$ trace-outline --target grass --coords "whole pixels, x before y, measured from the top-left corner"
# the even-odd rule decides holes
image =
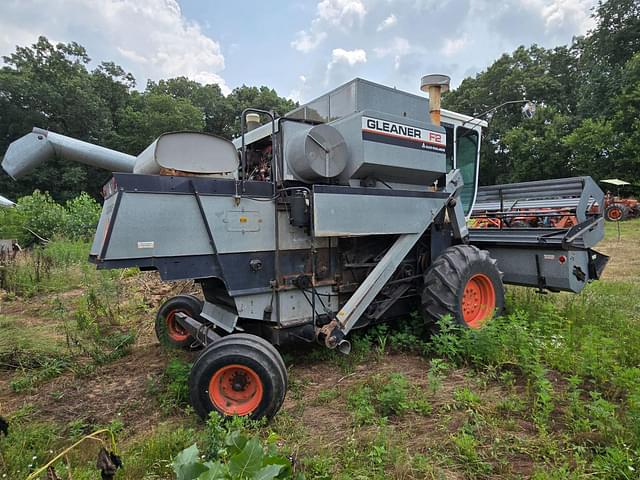
[[[597,250],[613,256],[602,281],[589,285],[581,295],[557,294],[542,296],[528,289],[508,288],[507,314],[479,331],[462,331],[444,320],[438,334],[428,337],[417,317],[357,333],[353,338],[354,354],[346,358],[322,348],[287,352],[291,387],[285,407],[270,425],[249,425],[249,431],[293,458],[296,468],[308,478],[327,479],[439,478],[636,479],[640,470],[640,262],[640,220],[620,223],[620,242],[615,224],[607,224],[606,239]],[[137,333],[120,355],[139,350],[152,334],[137,323],[148,311],[123,277],[95,277],[83,284],[83,265],[71,262],[68,283],[36,291],[34,299],[42,306],[23,329],[23,314],[4,313],[0,319],[0,355],[18,355],[26,372],[35,372],[34,385],[46,385],[60,367],[55,361],[74,362],[77,354],[94,366],[87,378],[105,370],[93,356],[68,347],[65,321],[75,339],[109,352],[105,343],[92,343],[107,334],[123,335],[132,330]],[[116,479],[173,478],[171,462],[180,451],[195,442],[210,457],[218,451],[221,426],[200,424],[189,411],[185,379],[192,356],[168,357],[158,375],[147,374],[147,399],[159,413],[152,422],[120,423],[118,441],[125,466]],[[0,437],[0,473],[18,479],[83,433],[100,426],[90,418],[65,423],[42,415],[35,406],[0,413],[9,417],[11,428],[8,439]],[[74,479],[96,478],[94,446],[70,456]],[[81,294],[71,299],[62,296],[64,292],[81,287]],[[31,383],[13,370],[12,381],[24,382],[28,391]],[[59,326],[54,331],[44,318]]]

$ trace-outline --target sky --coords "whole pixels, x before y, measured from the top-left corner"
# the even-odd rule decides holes
[[[242,85],[273,87],[280,95],[302,102],[310,100],[356,77],[360,77],[418,94],[421,76],[432,72],[451,75],[453,88],[464,79],[485,69],[504,53],[534,43],[549,48],[570,43],[574,36],[585,34],[594,25],[590,15],[597,0],[253,0],[236,1],[200,0],[0,0],[0,56],[12,53],[17,45],[30,45],[42,34],[54,42],[77,42],[85,47],[94,63],[112,60],[135,75],[139,88],[144,88],[147,80],[185,76],[203,83],[218,83],[225,94]]]

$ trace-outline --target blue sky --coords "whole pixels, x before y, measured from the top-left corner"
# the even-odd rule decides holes
[[[3,0],[0,4],[0,55],[10,54],[17,45],[29,45],[41,34],[56,42],[76,41],[85,46],[94,61],[113,60],[134,74],[141,88],[149,77],[154,80],[182,75],[205,83],[218,82],[226,93],[238,85],[269,85],[285,96],[304,102],[357,76],[417,93],[420,75],[433,72],[450,74],[454,87],[465,77],[483,70],[504,52],[509,52],[521,45],[537,44],[548,47],[569,43],[573,36],[583,34],[593,25],[589,13],[597,0],[312,0],[280,1],[148,0]]]

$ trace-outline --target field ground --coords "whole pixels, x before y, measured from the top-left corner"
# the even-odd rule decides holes
[[[446,321],[432,338],[421,332],[419,317],[388,328],[380,326],[354,336],[354,352],[347,358],[320,348],[284,351],[291,383],[284,408],[271,424],[242,426],[275,444],[307,478],[396,478],[400,479],[529,478],[638,478],[640,456],[640,220],[607,225],[607,237],[598,250],[612,256],[604,277],[579,295],[558,294],[542,296],[525,289],[509,288],[507,315],[479,332],[460,332]],[[192,289],[190,284],[162,285],[154,275],[129,271],[97,272],[85,264],[83,245],[62,243],[20,262],[5,280],[9,285],[0,304],[0,414],[9,420],[9,436],[0,438],[0,478],[21,479],[73,442],[103,426],[114,430],[124,464],[116,479],[173,478],[170,462],[179,451],[195,442],[205,446],[215,425],[204,425],[187,407],[185,377],[194,354],[170,352],[159,347],[153,332],[153,315],[163,298]],[[74,480],[98,478],[95,465],[98,443],[71,451],[67,458]],[[57,467],[59,474],[68,468],[60,463]]]

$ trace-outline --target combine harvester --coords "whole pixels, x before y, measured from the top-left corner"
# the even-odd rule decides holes
[[[277,119],[273,113],[251,109],[241,113],[242,136],[232,142],[207,134],[173,133],[162,135],[136,158],[38,129],[11,144],[2,167],[16,178],[54,155],[116,171],[104,190],[104,206],[89,259],[100,269],[138,267],[142,270],[156,270],[165,281],[194,279],[202,288],[204,299],[182,295],[168,300],[158,311],[155,330],[162,344],[185,348],[204,347],[193,366],[189,378],[191,404],[203,418],[214,410],[224,415],[274,416],[282,405],[287,387],[287,370],[276,347],[293,342],[319,343],[347,354],[350,349],[349,334],[353,329],[403,316],[418,309],[429,325],[447,314],[465,327],[478,328],[504,309],[504,283],[577,292],[599,276],[608,258],[591,249],[604,237],[602,211],[603,193],[588,177],[499,187],[499,201],[514,201],[544,190],[544,204],[571,197],[578,223],[568,229],[555,226],[514,230],[467,229],[467,218],[477,195],[480,137],[484,122],[440,108],[440,92],[450,84],[446,75],[423,76],[421,86],[431,100],[359,79],[354,80]]]

